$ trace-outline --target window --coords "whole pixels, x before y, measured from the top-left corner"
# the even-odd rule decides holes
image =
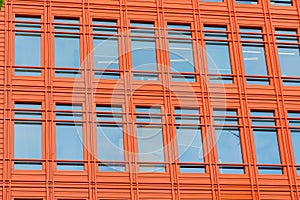
[[[190,25],[180,25],[168,24],[168,38],[169,44],[170,62],[170,66],[172,74],[172,80],[175,82],[196,82],[195,71],[194,63],[193,46],[192,34],[191,32]]]
[[[165,162],[164,153],[164,148],[163,135],[162,122],[161,109],[157,107],[140,107],[136,106],[136,123],[138,146],[138,150],[139,168],[140,172],[165,172],[165,167],[164,160]]]
[[[207,2],[223,2],[223,0],[202,0],[200,1]]]
[[[282,77],[284,85],[300,85],[300,50],[298,40],[297,31],[295,30],[286,30],[276,29],[276,39],[280,64],[282,75]]]
[[[83,127],[82,120],[82,105],[62,104],[56,104],[56,148],[57,170],[84,170],[84,165],[82,161],[83,159],[83,150],[84,142],[82,132]]]
[[[21,170],[41,170],[42,168],[42,119],[41,104],[37,103],[15,103],[14,120],[14,159],[15,157],[14,165],[14,169]]]
[[[185,173],[205,173],[204,158],[203,148],[202,141],[202,136],[200,122],[200,116],[198,108],[175,108],[175,115],[176,131],[178,150],[178,158],[180,166],[180,172]]]
[[[118,38],[117,34],[118,34],[117,21],[105,21],[93,20],[93,30],[94,36],[93,34],[94,54],[94,64],[95,76],[96,78],[113,79],[120,79],[119,63],[118,42]]]
[[[154,23],[141,23],[131,22],[131,31],[132,63],[133,74],[135,80],[158,80],[158,76],[157,72],[158,68],[157,64],[156,45],[155,36]]]
[[[258,4],[258,0],[236,0],[236,3],[243,4]]]
[[[228,38],[226,31],[226,27],[218,27],[206,26],[204,27],[205,35],[206,54],[208,66],[208,74],[211,83],[220,83],[229,84],[233,82],[231,64],[230,58],[230,54]]]
[[[242,43],[242,47],[244,63],[245,70],[246,76],[246,80],[248,84],[262,84],[267,85],[269,84],[269,80],[268,76],[268,72],[265,53],[265,47],[263,41],[264,41],[262,33],[262,29],[258,28],[240,28],[240,32]]]
[[[16,32],[15,33],[15,76],[41,76],[42,72],[41,66],[42,64],[42,58],[41,51],[42,53],[41,40],[41,17],[30,17],[16,16],[15,19],[16,20],[15,27]]]
[[[252,126],[254,137],[257,161],[258,165],[258,169],[260,174],[282,174],[282,167],[279,165],[281,164],[280,151],[278,141],[278,137],[276,127],[276,122],[274,116],[274,112],[270,111],[251,111],[252,119]]]
[[[72,78],[80,76],[80,69],[79,71],[80,65],[80,28],[78,19],[72,19],[54,18],[55,44],[55,68],[56,66],[55,75],[58,77],[70,77]]]
[[[292,0],[270,0],[271,5],[282,6],[292,6]]]
[[[125,171],[124,156],[124,144],[122,119],[123,117],[122,111],[122,107],[118,106],[106,106],[98,105],[96,108],[97,125],[98,147],[98,158],[100,162],[99,164],[99,171]]]
[[[290,131],[294,153],[294,157],[298,174],[299,176],[300,174],[300,112],[288,112],[288,116],[289,120]]]
[[[244,167],[240,164],[243,164],[243,160],[241,146],[241,142],[237,112],[238,111],[232,110],[221,110],[215,109],[213,115],[214,113],[214,124],[215,128],[219,162],[220,172],[224,174],[244,174]]]

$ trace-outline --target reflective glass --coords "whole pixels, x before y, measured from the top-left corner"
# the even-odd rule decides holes
[[[278,47],[278,52],[280,61],[280,65],[282,73],[282,76],[300,76],[300,54],[299,50],[300,51],[298,47]]]
[[[156,49],[155,41],[151,40],[144,40],[136,39],[132,39],[132,53],[133,69],[136,70],[156,71],[157,71]]]
[[[292,6],[292,0],[270,0],[271,5],[282,6]]]
[[[300,162],[300,130],[291,130],[291,134],[293,147],[294,151],[294,156],[296,164],[298,164],[299,166]]]
[[[254,129],[254,135],[257,158],[257,162],[260,164],[280,164],[281,162],[279,150],[277,135],[277,131],[258,130]]]
[[[31,34],[25,33],[27,34],[20,33],[16,33],[15,40],[15,65],[26,66],[41,66],[41,38],[40,34]],[[17,75],[27,75],[31,76],[31,74],[29,73],[20,73]]]
[[[264,47],[260,45],[243,45],[242,50],[243,50],[244,62],[245,70],[247,75],[268,75],[267,67],[266,63],[265,52]]]
[[[231,66],[229,50],[229,47],[227,43],[213,42],[209,41],[211,42],[206,42],[206,52],[207,56],[208,66],[209,73],[216,74],[230,74],[232,73]]]
[[[42,157],[42,124],[40,123],[19,122],[15,122],[14,127],[14,157],[17,158],[28,158],[41,159]]]
[[[60,67],[80,68],[80,41],[79,37],[71,37],[55,36],[55,66]]]
[[[83,158],[83,146],[84,144],[82,136],[82,126],[76,126],[72,124],[68,124],[58,123],[56,125],[56,159],[61,160],[82,160]]]
[[[119,69],[118,40],[116,39],[112,39],[100,37],[94,37],[94,66],[95,68],[104,69],[110,69],[117,70]]]
[[[178,144],[178,155],[180,162],[204,162],[204,157],[203,153],[202,140],[201,129],[196,127],[188,127],[178,126],[180,127],[176,127],[177,140]]]
[[[217,128],[216,133],[218,152],[219,163],[241,163],[243,162],[241,148],[240,134],[238,129],[222,128],[224,129],[218,130]]]
[[[258,4],[258,0],[236,0],[236,3],[245,4]]]
[[[122,126],[112,125],[99,125],[97,126],[98,138],[98,158],[99,160],[112,161],[123,161],[124,159],[124,147],[123,134],[123,130]]]
[[[162,129],[161,127],[157,127],[146,125],[137,125],[138,142],[139,156],[139,161],[146,162],[164,162],[164,147],[163,142]]]

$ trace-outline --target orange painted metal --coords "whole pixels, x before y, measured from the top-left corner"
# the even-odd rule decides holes
[[[6,0],[6,4],[0,13],[0,165],[0,199],[89,200],[151,200],[155,199],[198,200],[233,200],[252,199],[277,200],[300,199],[300,178],[296,170],[287,116],[287,110],[300,111],[299,87],[283,86],[276,47],[275,28],[289,29],[293,28],[298,30],[298,38],[300,31],[300,2],[293,0],[293,7],[271,6],[268,0],[258,0],[258,5],[250,5],[236,4],[235,0],[226,0],[222,3],[204,2],[197,0],[150,0],[146,1],[136,0]],[[226,97],[225,102],[211,101],[211,97],[218,97],[219,84],[207,89],[206,82],[208,78],[205,57],[198,48],[194,48],[197,82],[187,85],[180,83],[171,83],[169,65],[170,67],[166,33],[167,23],[191,24],[194,43],[199,47],[205,47],[204,25],[227,26],[230,48],[234,84],[225,85]],[[76,97],[76,103],[83,103],[84,123],[84,139],[86,147],[84,155],[85,171],[56,171],[55,144],[55,103],[74,103],[74,85],[79,83],[82,90]],[[176,158],[177,146],[173,142],[175,137],[174,107],[194,105],[196,99],[186,94],[187,88],[192,89],[200,108],[202,130],[204,135],[212,136],[210,142],[204,148],[211,151],[205,156],[206,173],[202,174],[180,173],[179,162]],[[14,170],[13,143],[14,102],[42,102],[43,122],[43,170],[37,171]],[[95,104],[109,105],[113,102],[123,106],[124,118],[126,172],[99,172],[96,154]],[[163,125],[164,144],[170,146],[165,149],[166,173],[138,173],[137,144],[135,126],[132,120],[135,116],[136,105],[141,106],[161,105],[163,112]],[[212,108],[219,108],[225,105],[229,108],[238,110],[245,174],[239,175],[220,174],[216,148],[213,144],[215,139],[212,132]],[[41,78],[14,76],[14,37],[16,16],[40,16],[42,27],[42,54],[43,72]],[[93,49],[92,34],[92,19],[117,20],[119,34],[120,68],[122,83],[112,80],[93,80],[92,61],[88,59]],[[56,78],[54,72],[54,17],[80,18],[81,59],[84,63],[82,79]],[[283,173],[282,175],[259,175],[258,170],[250,114],[251,109],[275,111]],[[127,33],[130,29],[130,21],[147,22],[155,22],[156,34],[158,63],[162,66],[158,71],[160,80],[156,82],[134,81],[131,72],[130,38]],[[270,85],[247,85],[239,33],[239,26],[248,27],[262,27],[266,49]],[[94,98],[90,89],[96,87]]]

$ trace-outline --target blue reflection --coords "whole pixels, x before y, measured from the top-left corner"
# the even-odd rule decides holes
[[[298,164],[299,166],[300,162],[300,131],[298,130],[293,130],[291,131],[292,141],[294,152],[294,156],[296,164]]]
[[[34,34],[36,35],[30,34],[26,34],[16,33],[15,40],[15,65],[24,66],[41,66],[41,38],[39,34]],[[26,75],[31,76],[31,75],[30,71],[29,73],[23,72],[24,73],[18,75]]]
[[[59,36],[55,36],[55,67],[59,67],[80,68],[80,41],[79,37],[71,37]]]
[[[41,159],[42,157],[42,124],[40,123],[31,123],[19,122],[15,122],[14,127],[14,158],[26,158]]]
[[[133,68],[134,70],[153,71],[157,71],[157,66],[156,49],[156,45],[154,40],[150,40],[132,39],[132,56]]]
[[[281,162],[279,150],[277,135],[277,134],[276,130],[272,131],[254,130],[254,135],[255,143],[257,158],[257,162],[260,164],[280,164]]]
[[[230,74],[232,73],[231,66],[229,48],[228,43],[207,42],[206,42],[206,50],[208,65],[208,69],[209,73],[216,74]]]
[[[219,163],[243,163],[242,153],[241,150],[241,146],[240,135],[239,130],[235,129],[227,129],[226,128],[219,130],[215,130],[217,131],[216,133],[218,152]]]
[[[186,42],[188,41],[183,42],[177,41],[170,41],[169,44],[170,55],[171,69],[172,72],[195,72],[194,66],[193,47],[191,42]]]
[[[83,158],[83,147],[82,130],[82,126],[76,126],[71,124],[67,125],[57,124],[56,125],[56,159],[61,160],[82,160]]]
[[[99,160],[112,161],[123,161],[124,159],[124,147],[123,134],[123,130],[121,126],[107,125],[101,125],[97,127],[98,137],[98,158]]]
[[[265,51],[264,46],[259,45],[253,46],[247,45],[243,45],[243,51],[244,61],[245,71],[247,75],[268,75],[267,67],[265,57]]]
[[[298,47],[294,48],[290,47],[278,47],[278,52],[280,61],[280,65],[282,73],[282,76],[300,76],[300,56],[299,49]]]
[[[176,130],[178,146],[178,154],[180,162],[204,162],[204,157],[203,153],[202,140],[201,130],[200,128],[190,127],[177,127]]]
[[[139,157],[139,161],[150,162],[164,162],[164,146],[163,141],[162,130],[160,127],[156,127],[148,125],[138,125],[137,127],[138,143]]]

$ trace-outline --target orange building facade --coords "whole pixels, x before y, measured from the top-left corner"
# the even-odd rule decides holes
[[[0,199],[31,200],[151,200],[155,199],[206,200],[212,199],[225,200],[259,199],[264,200],[277,200],[300,199],[300,54],[300,2],[296,0],[204,0],[67,0],[7,0],[0,13],[0,159],[0,174],[1,178]]]

